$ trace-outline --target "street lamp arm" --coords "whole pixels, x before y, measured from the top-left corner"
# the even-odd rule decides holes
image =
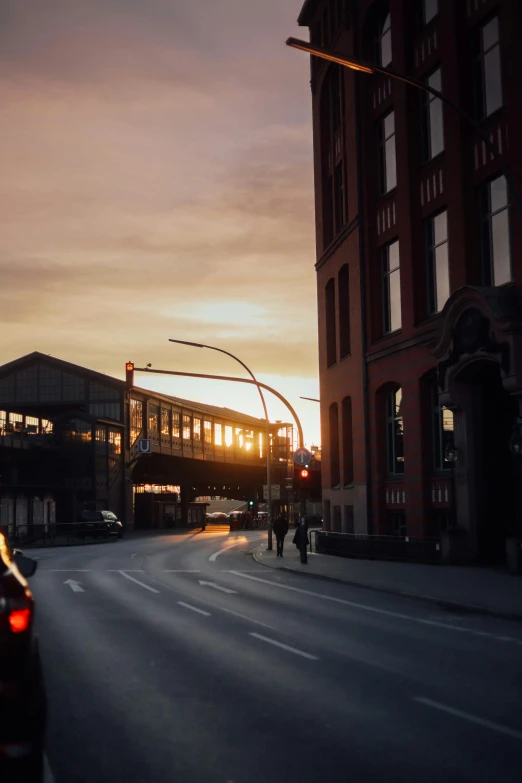
[[[186,345],[213,350],[224,354],[230,357],[240,364],[248,373],[258,387],[259,392],[261,399],[266,420],[268,421],[268,413],[266,403],[260,385],[251,369],[240,359],[232,353],[217,347],[204,344],[196,343],[169,338],[170,342]]]
[[[285,43],[289,46],[301,50],[325,60],[331,61],[355,71],[371,74],[378,73],[414,87],[434,96],[460,115],[471,125],[482,140],[490,153],[496,160],[505,178],[512,197],[519,214],[522,220],[522,198],[517,183],[504,159],[485,131],[477,120],[461,107],[448,98],[444,94],[422,81],[417,79],[357,58],[352,56],[347,56],[290,36]]]
[[[304,448],[304,435],[301,423],[296,412],[290,403],[282,394],[272,387],[259,381],[244,378],[198,373],[193,373],[177,371],[161,370],[149,368],[135,368],[135,372],[140,372],[160,374],[177,376],[201,378],[233,382],[237,382],[260,386],[264,389],[272,393],[282,401],[290,412],[297,426],[298,434],[299,446]]]

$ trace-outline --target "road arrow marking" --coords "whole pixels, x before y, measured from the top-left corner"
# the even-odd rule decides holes
[[[205,586],[209,586],[220,591],[230,594],[235,594],[238,592],[237,591],[221,586],[215,583],[206,581],[198,580],[200,585]]]
[[[73,592],[85,592],[84,588],[76,581],[71,579],[64,581],[64,584],[68,584],[71,588]]]

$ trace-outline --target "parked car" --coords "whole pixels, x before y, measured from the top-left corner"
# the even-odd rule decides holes
[[[123,534],[123,526],[117,515],[110,511],[106,510],[97,511],[89,510],[85,510],[81,513],[80,522],[76,531],[78,537],[83,538],[88,536],[108,538],[113,537],[121,539]]]
[[[4,535],[0,532],[0,780],[4,783],[13,783],[20,781],[27,783],[40,783],[43,779],[43,751],[46,716],[46,698],[40,657],[37,640],[33,631],[34,603],[26,578],[34,574],[38,563],[17,550],[11,552]]]
[[[223,512],[212,512],[209,516],[208,522],[216,524],[226,524],[228,520],[227,514]]]

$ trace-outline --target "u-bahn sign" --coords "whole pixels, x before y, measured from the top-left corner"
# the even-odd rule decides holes
[[[294,459],[295,463],[301,466],[307,465],[310,461],[312,456],[311,452],[304,448],[298,448],[294,454]]]
[[[150,439],[139,439],[138,442],[138,452],[141,454],[150,454],[151,452],[151,443]]]

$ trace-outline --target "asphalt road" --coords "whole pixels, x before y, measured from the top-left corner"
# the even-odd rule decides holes
[[[58,783],[325,783],[380,781],[492,781],[506,783],[522,781],[522,624],[475,616],[461,616],[410,600],[262,567],[249,554],[264,533],[160,535],[78,547],[32,550],[40,565],[32,583],[37,603],[37,620],[51,705],[47,745],[49,780]]]

